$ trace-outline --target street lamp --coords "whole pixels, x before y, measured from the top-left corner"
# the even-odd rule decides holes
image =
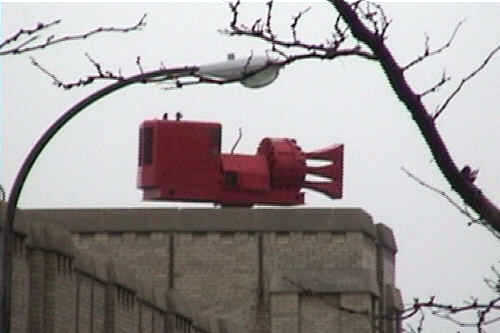
[[[237,80],[244,86],[248,88],[259,88],[270,84],[277,78],[281,65],[278,63],[272,61],[266,56],[251,56],[247,58],[234,59],[234,55],[229,53],[227,61],[200,66],[198,73],[206,77],[211,77],[228,80]]]
[[[273,82],[278,75],[281,64],[265,56],[251,56],[235,60],[233,55],[229,55],[227,61],[207,65],[162,69],[143,73],[119,80],[97,91],[83,99],[68,110],[51,125],[32,148],[22,165],[16,177],[10,192],[7,208],[6,220],[3,227],[3,237],[1,257],[2,265],[1,275],[0,332],[10,333],[11,285],[12,277],[12,242],[13,224],[17,208],[17,203],[25,181],[36,160],[44,148],[60,129],[75,116],[94,102],[124,87],[137,83],[143,83],[174,80],[184,77],[194,77],[213,80],[218,83],[239,82],[246,87],[253,88],[263,87]],[[204,82],[200,80],[189,84]]]

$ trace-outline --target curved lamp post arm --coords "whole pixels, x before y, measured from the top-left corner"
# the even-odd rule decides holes
[[[145,83],[150,79],[166,76],[180,75],[187,76],[195,74],[199,67],[191,66],[193,67],[187,67],[168,69],[157,70],[140,74],[118,81],[99,90],[88,96],[72,107],[68,110],[53,123],[39,139],[33,147],[23,163],[17,175],[9,195],[7,210],[7,220],[6,227],[11,226],[15,213],[19,196],[27,176],[39,155],[44,148],[52,138],[63,126],[81,111],[98,100],[115,91],[135,83]]]
[[[245,86],[251,88],[258,88],[263,87],[271,83],[277,78],[281,65],[272,61],[266,56],[251,57],[226,61],[207,65],[197,66],[190,66],[167,69],[162,69],[139,74],[116,82],[101,89],[86,97],[67,111],[51,125],[33,147],[23,163],[17,175],[10,193],[8,202],[6,228],[8,232],[12,231],[12,226],[19,196],[27,176],[37,158],[46,145],[57,132],[70,120],[85,108],[101,98],[115,91],[135,83],[146,83],[152,79],[164,77],[165,80],[172,79],[179,77],[193,76],[212,77],[221,80],[220,83],[240,82]]]
[[[11,291],[10,284],[12,268],[12,248],[11,244],[12,240],[13,225],[16,213],[18,200],[24,184],[27,177],[36,160],[44,148],[59,130],[71,119],[88,106],[109,94],[120,89],[135,83],[145,83],[152,78],[175,76],[187,76],[192,75],[198,71],[198,67],[187,67],[158,70],[139,74],[116,82],[101,89],[86,97],[67,111],[54,122],[39,139],[33,147],[24,161],[16,177],[9,195],[6,218],[3,228],[2,258],[2,282],[0,312],[0,332],[10,332],[10,317]]]

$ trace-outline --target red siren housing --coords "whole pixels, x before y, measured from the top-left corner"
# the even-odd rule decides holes
[[[231,154],[221,154],[221,125],[217,123],[159,120],[152,120],[143,122],[140,128],[139,143],[139,156],[138,187],[143,190],[143,200],[210,202],[227,206],[251,206],[255,204],[276,205],[298,205],[304,203],[304,194],[300,188],[310,189],[323,193],[333,199],[342,198],[343,156],[343,145],[333,145],[325,149],[304,153],[294,139],[280,138],[266,138],[262,140],[255,155]],[[306,166],[307,159],[329,161],[325,166]],[[306,181],[306,173],[327,178],[321,182]]]

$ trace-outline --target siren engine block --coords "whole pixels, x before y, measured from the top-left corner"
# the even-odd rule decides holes
[[[251,206],[255,204],[274,205],[298,205],[304,203],[304,194],[300,189],[305,188],[321,192],[333,199],[342,198],[343,158],[343,145],[333,145],[324,149],[307,153],[303,152],[294,139],[282,138],[263,138],[255,155],[221,153],[221,136],[222,128],[219,123],[163,120],[146,120],[140,127],[139,140],[139,155],[138,186],[143,192],[143,200],[211,202],[225,206]],[[308,166],[306,160],[321,160],[329,163],[321,166]],[[306,174],[321,176],[325,181],[306,181]]]

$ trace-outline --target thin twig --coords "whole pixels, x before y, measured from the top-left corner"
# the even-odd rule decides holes
[[[239,13],[238,8],[240,4],[240,0],[237,0],[237,1],[233,3],[231,2],[229,3],[229,7],[232,13],[232,19],[230,23],[230,27],[232,28],[236,27],[238,19],[238,15]]]
[[[137,65],[139,70],[141,74],[144,73],[143,66],[142,68],[141,62],[141,58],[142,57],[138,56],[136,58],[136,65]]]
[[[262,30],[262,19],[260,18],[256,20],[252,26],[251,30],[254,32],[261,32]]]
[[[461,213],[471,220],[471,221],[476,222],[479,220],[471,215],[467,210],[462,207],[455,201],[445,192],[436,188],[436,187],[432,186],[425,182],[409,171],[404,167],[401,167],[401,170],[409,177],[415,181],[419,184],[443,197]]]
[[[99,75],[100,76],[104,76],[103,72],[102,71],[101,65],[93,59],[92,59],[88,53],[85,53],[85,55],[89,61],[93,64],[97,71]]]
[[[430,93],[434,93],[435,92],[447,82],[451,79],[449,76],[447,76],[445,71],[443,71],[441,79],[435,85],[430,88],[419,94],[417,95],[421,97],[421,98],[425,96]]]
[[[91,58],[87,54],[87,58],[94,64],[98,72],[98,75],[88,75],[87,77],[78,79],[78,81],[66,83],[61,80],[54,74],[45,68],[40,64],[32,57],[30,57],[31,63],[42,72],[47,75],[53,80],[53,84],[63,89],[68,90],[76,87],[80,87],[92,84],[97,80],[106,80],[119,81],[125,79],[121,74],[117,75],[114,74],[109,71],[103,73],[101,69],[101,65],[96,62]]]
[[[266,26],[266,34],[267,32],[270,36],[274,37],[274,35],[272,31],[271,24],[272,16],[273,0],[271,0],[266,3],[266,4],[268,8],[267,12],[266,21],[265,28]]]
[[[426,301],[421,301],[416,297],[412,304],[395,315],[387,314],[371,314],[374,319],[395,320],[405,320],[411,318],[420,312],[420,314],[417,331],[410,326],[411,332],[423,332],[423,327],[425,316],[423,309],[430,309],[432,315],[449,320],[462,327],[483,327],[499,321],[500,317],[496,317],[489,319],[485,317],[494,310],[500,312],[500,297],[495,298],[486,303],[480,303],[476,298],[462,306],[456,306],[448,304],[444,304],[436,302],[436,297],[432,296]],[[298,282],[291,279],[283,275],[283,279],[301,291],[305,295],[312,296],[316,296],[328,306],[332,308],[352,314],[363,315],[370,315],[369,310],[356,310],[328,302],[328,300],[323,298],[321,293],[317,293],[310,289],[305,287]],[[478,320],[473,322],[466,322],[455,319],[453,315],[466,312],[473,311],[478,315]]]
[[[358,1],[350,5],[354,10],[359,13],[360,18],[366,20],[373,28],[373,33],[382,41],[386,39],[386,32],[388,28],[391,23],[384,11],[383,7],[376,3],[369,1]],[[363,8],[362,3],[366,6]]]
[[[446,108],[450,102],[458,93],[467,81],[474,77],[477,74],[484,68],[495,54],[500,50],[500,46],[493,49],[478,67],[467,76],[461,80],[460,84],[457,87],[450,95],[441,106],[437,108],[437,110],[433,116],[433,120],[436,120]]]
[[[22,49],[23,47],[36,40],[40,37],[36,35],[29,38],[29,39],[23,42],[16,47],[16,49]]]
[[[423,331],[423,327],[425,319],[425,314],[423,310],[421,308],[420,310],[420,315],[421,315],[419,319],[419,323],[417,327],[417,332],[420,333]]]
[[[273,32],[271,26],[273,1],[266,2],[267,10],[265,18],[261,18],[254,21],[251,25],[241,24],[238,22],[239,16],[238,8],[239,2],[229,4],[232,16],[228,29],[220,30],[219,31],[230,36],[244,36],[257,38],[270,43],[272,47],[270,51],[275,52],[285,59],[292,61],[296,59],[314,58],[323,59],[333,59],[340,56],[353,55],[360,56],[372,60],[376,60],[372,53],[364,51],[360,46],[343,49],[339,47],[346,41],[348,28],[340,26],[341,22],[340,16],[337,17],[334,27],[335,31],[331,35],[333,39],[327,39],[325,43],[304,43],[299,41],[297,37],[297,26],[300,20],[309,8],[302,11],[293,17],[291,26],[292,40],[279,39]],[[308,55],[302,54],[286,54],[280,47],[288,49],[301,49],[307,52]]]
[[[1,43],[0,44],[0,49],[9,44],[16,41],[17,39],[23,35],[30,35],[37,32],[50,28],[51,26],[59,24],[61,21],[60,19],[52,21],[46,24],[42,23],[38,23],[36,27],[31,29],[21,29],[16,33],[12,36],[6,39]]]
[[[495,266],[491,266],[491,269],[495,275],[495,277],[494,279],[488,278],[484,278],[484,281],[491,290],[498,294],[500,294],[500,273],[496,268]]]
[[[425,46],[423,54],[419,56],[406,65],[402,67],[402,70],[405,71],[417,64],[421,62],[425,59],[431,57],[440,53],[451,46],[456,36],[459,29],[466,20],[461,20],[456,26],[452,34],[449,39],[445,44],[438,48],[430,52],[429,41],[429,37],[426,33],[425,38]]]
[[[298,41],[296,28],[300,20],[303,16],[305,14],[312,8],[310,7],[309,7],[304,10],[300,11],[297,15],[292,18],[292,23],[290,26],[290,27],[292,31],[293,40],[296,42]]]
[[[81,34],[65,36],[58,38],[51,36],[47,38],[44,42],[36,45],[27,47],[26,45],[36,40],[36,36],[31,38],[27,41],[4,51],[0,51],[0,56],[12,54],[18,54],[45,48],[52,45],[72,40],[85,39],[93,35],[105,32],[121,32],[126,33],[132,31],[139,30],[146,25],[145,19],[147,14],[144,14],[138,22],[133,26],[124,28],[108,27],[100,27],[85,33]],[[36,32],[61,22],[60,20],[57,20],[48,24],[39,24],[36,29],[26,30],[21,29],[18,33],[4,41],[1,45],[0,48],[15,41],[20,35]]]

